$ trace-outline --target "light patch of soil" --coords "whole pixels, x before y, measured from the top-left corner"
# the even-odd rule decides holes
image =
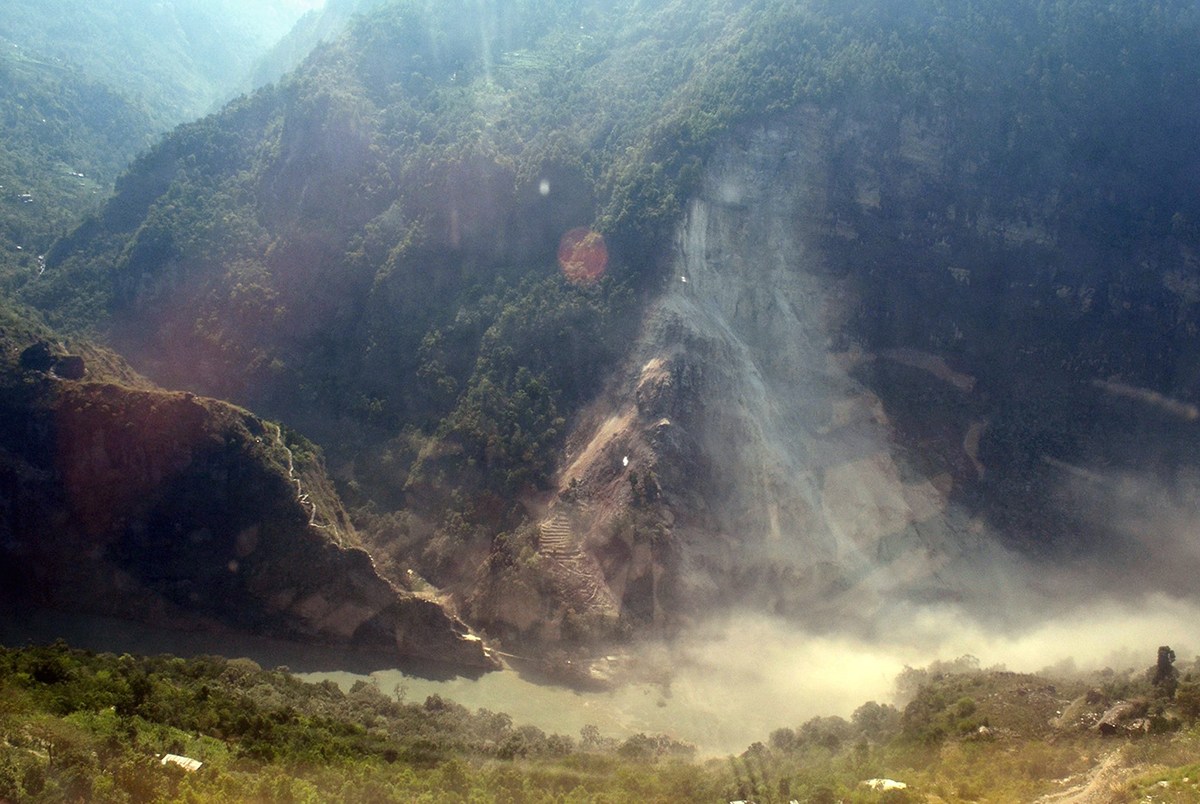
[[[904,365],[924,371],[945,382],[965,393],[971,393],[977,380],[973,376],[951,369],[942,357],[911,349],[902,348],[886,350],[881,353],[883,357]]]
[[[986,421],[977,421],[972,423],[964,437],[963,446],[964,452],[971,461],[979,479],[983,479],[986,469],[979,456],[979,452],[982,436],[986,426]]]
[[[866,458],[841,464],[828,470],[825,477],[822,498],[825,517],[839,536],[843,546],[867,555],[873,554],[880,539],[886,535],[901,530],[914,519],[897,470],[889,455],[879,453]]]
[[[1072,784],[1066,790],[1040,797],[1035,804],[1108,804],[1126,800],[1126,785],[1135,770],[1124,765],[1120,751],[1112,751],[1081,778],[1072,777],[1064,781]]]
[[[596,460],[602,456],[604,450],[614,439],[630,430],[638,417],[636,408],[630,406],[608,417],[600,426],[584,448],[561,475],[560,490],[564,490],[573,478],[581,479],[587,476],[590,468]]]

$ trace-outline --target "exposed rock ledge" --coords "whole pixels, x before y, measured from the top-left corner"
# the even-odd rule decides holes
[[[233,405],[185,394],[99,382],[75,382],[17,365],[17,348],[7,345],[0,380],[0,590],[31,605],[103,614],[181,628],[236,628],[262,634],[384,651],[478,669],[498,666],[482,641],[439,604],[398,589],[381,578],[357,538],[312,446]]]

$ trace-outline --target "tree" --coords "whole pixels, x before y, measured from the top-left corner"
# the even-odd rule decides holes
[[[1159,697],[1173,698],[1178,684],[1178,671],[1174,666],[1177,654],[1168,646],[1159,646],[1158,651],[1156,665],[1147,671]]]
[[[1182,718],[1188,723],[1193,723],[1200,718],[1200,682],[1188,680],[1184,680],[1178,687],[1175,697],[1175,703]]]
[[[892,737],[899,731],[901,715],[895,707],[870,701],[857,708],[852,715],[851,722],[854,728],[858,733],[878,742],[884,742]]]
[[[583,726],[580,730],[581,749],[585,751],[594,751],[599,750],[603,747],[604,742],[599,729],[596,725],[590,723]]]

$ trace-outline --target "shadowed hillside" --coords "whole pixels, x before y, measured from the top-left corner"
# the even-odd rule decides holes
[[[95,612],[178,628],[236,629],[479,667],[495,665],[466,627],[437,603],[402,590],[380,578],[341,505],[314,446],[280,427],[222,401],[160,390],[131,372],[116,356],[82,342],[72,353],[48,331],[5,309],[0,326],[0,553],[4,556],[0,597],[10,617],[37,608]]]

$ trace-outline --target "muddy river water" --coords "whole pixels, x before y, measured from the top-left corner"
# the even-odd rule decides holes
[[[896,675],[904,668],[973,653],[984,667],[1004,662],[1008,669],[1034,672],[1058,662],[1098,667],[1145,667],[1154,660],[1156,645],[1171,644],[1182,656],[1191,654],[1200,607],[1184,601],[1152,596],[1137,603],[1094,606],[1057,614],[1052,620],[1005,633],[984,629],[953,611],[912,610],[897,620],[904,625],[868,639],[807,634],[777,620],[751,615],[727,619],[690,633],[672,646],[646,645],[636,650],[637,664],[659,683],[631,683],[607,690],[575,690],[508,669],[473,677],[449,674],[442,668],[399,663],[393,659],[246,636],[170,632],[103,618],[46,613],[0,614],[0,644],[12,646],[64,639],[71,645],[96,651],[189,655],[209,654],[250,658],[265,668],[285,667],[307,681],[333,680],[346,690],[358,680],[376,683],[381,691],[418,703],[435,694],[468,707],[509,713],[516,725],[532,724],[548,732],[577,737],[583,725],[596,725],[604,736],[620,739],[640,732],[661,733],[694,744],[702,756],[739,753],[780,727],[796,727],[814,716],[849,715],[865,701],[891,702]]]
[[[900,663],[889,657],[841,654],[837,645],[780,646],[778,636],[739,629],[737,635],[714,636],[700,649],[648,649],[657,679],[671,679],[657,683],[631,683],[607,690],[578,690],[539,681],[510,668],[473,677],[441,673],[436,666],[399,665],[381,658],[245,635],[181,633],[106,618],[38,612],[0,618],[0,644],[12,646],[64,639],[73,646],[98,651],[190,656],[208,654],[249,658],[266,668],[284,666],[301,678],[313,682],[330,679],[346,690],[359,679],[377,684],[382,691],[415,703],[435,694],[465,706],[509,713],[516,725],[531,724],[549,732],[577,737],[584,725],[596,725],[603,735],[619,739],[638,733],[664,734],[695,744],[702,756],[742,751],[754,741],[766,741],[772,729],[795,726],[816,715],[847,715],[867,699],[887,700]]]

